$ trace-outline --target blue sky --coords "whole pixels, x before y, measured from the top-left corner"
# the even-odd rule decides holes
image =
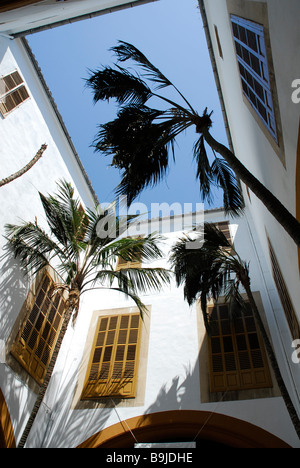
[[[208,51],[197,0],[159,0],[159,1],[67,25],[32,35],[27,38],[54,98],[100,202],[110,202],[115,198],[114,190],[120,181],[119,170],[109,167],[111,159],[95,153],[91,145],[97,132],[98,125],[114,118],[116,108],[113,102],[93,104],[91,91],[85,88],[85,80],[89,75],[89,69],[95,70],[102,65],[113,65],[114,57],[109,49],[121,40],[134,44],[179,88],[200,114],[206,107],[214,112],[212,134],[220,141],[227,145],[225,130]],[[145,190],[137,200],[145,204],[150,208],[151,203],[192,203],[194,208],[201,201],[192,150],[196,135],[193,128],[185,133],[177,140],[176,153],[176,162],[171,164],[167,178],[156,187]],[[211,207],[222,207],[222,197],[217,195]]]

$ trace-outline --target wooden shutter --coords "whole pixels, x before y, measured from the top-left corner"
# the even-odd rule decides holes
[[[0,79],[0,111],[2,115],[6,115],[23,102],[29,98],[28,92],[19,73],[16,71]]]
[[[100,317],[98,323],[84,388],[81,399],[98,399],[109,396],[125,398],[131,398],[135,396],[137,379],[141,328],[141,319],[139,314],[129,314],[116,316],[118,315]]]
[[[272,383],[269,371],[267,360],[261,340],[256,325],[255,320],[250,309],[241,315],[233,321],[229,319],[228,306],[225,304],[209,308],[212,324],[212,334],[209,340],[210,378],[210,386],[211,392],[238,390],[257,388],[272,387]]]
[[[300,339],[300,329],[299,324],[295,310],[291,299],[289,294],[288,289],[280,268],[279,263],[272,245],[269,239],[268,240],[269,250],[272,268],[272,272],[273,276],[280,299],[283,308],[293,339]]]
[[[40,384],[43,382],[57,339],[65,307],[65,302],[60,291],[53,295],[52,292],[53,282],[49,276],[45,275],[39,288],[38,293],[27,317],[20,330],[11,350],[12,354],[34,379]]]
[[[222,222],[213,223],[216,227],[218,229],[223,233],[229,243],[233,246],[233,243],[230,231],[229,223],[228,221],[224,221]],[[231,252],[232,254],[232,249],[223,247],[222,249],[230,254]]]

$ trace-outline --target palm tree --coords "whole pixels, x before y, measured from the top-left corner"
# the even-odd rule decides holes
[[[212,125],[211,115],[205,110],[201,115],[196,111],[175,85],[134,46],[121,40],[118,45],[112,48],[118,59],[114,67],[104,67],[92,72],[85,84],[92,89],[95,103],[99,101],[114,98],[120,107],[115,120],[102,124],[94,142],[96,150],[112,157],[112,165],[121,170],[122,178],[116,192],[127,196],[129,203],[146,187],[155,185],[164,177],[169,166],[170,149],[175,159],[174,145],[177,136],[190,127],[194,127],[198,136],[194,145],[194,156],[197,167],[197,177],[200,183],[200,191],[203,201],[212,202],[212,187],[217,186],[223,190],[224,210],[238,215],[243,208],[243,198],[236,177],[244,182],[255,194],[300,247],[300,223],[262,183],[256,179],[228,148],[214,139],[210,132]],[[182,105],[157,91],[166,88],[173,88],[182,102]],[[156,109],[145,105],[152,98],[167,105],[165,109]],[[138,66],[136,74],[122,67],[121,63],[131,60]],[[211,148],[212,153],[209,158],[205,144]],[[150,83],[154,84],[151,90]]]
[[[209,336],[211,332],[211,321],[207,311],[207,303],[210,298],[217,302],[219,295],[224,294],[229,308],[229,316],[232,320],[250,307],[257,323],[271,364],[279,387],[294,426],[300,439],[300,421],[282,377],[273,348],[260,315],[250,287],[249,264],[241,259],[234,248],[221,231],[214,224],[204,223],[204,238],[202,232],[203,246],[198,249],[187,248],[187,243],[195,240],[187,235],[178,241],[172,249],[170,260],[175,273],[177,285],[184,285],[184,297],[190,306],[196,301],[200,301],[205,325]],[[245,289],[247,300],[246,302],[240,292],[240,285]]]
[[[99,236],[99,223],[109,220],[109,209],[104,211],[96,207],[94,211],[87,209],[83,209],[79,199],[74,197],[74,190],[69,182],[61,181],[58,185],[58,193],[54,196],[45,196],[40,193],[40,198],[44,209],[50,235],[38,225],[37,220],[33,222],[24,222],[20,225],[7,225],[6,229],[9,243],[14,253],[15,257],[19,259],[27,274],[35,275],[46,267],[51,268],[59,278],[60,283],[55,286],[55,292],[62,288],[67,294],[66,307],[64,313],[62,326],[43,383],[40,388],[35,405],[19,443],[19,448],[23,448],[47,389],[62,342],[72,316],[74,321],[78,313],[81,295],[90,289],[111,289],[121,292],[134,301],[142,315],[147,309],[137,294],[152,290],[158,290],[170,280],[169,272],[161,268],[129,268],[116,271],[115,266],[116,260],[119,256],[126,261],[136,261],[142,258],[147,262],[161,257],[161,252],[157,244],[160,238],[154,235],[149,235],[142,238],[119,238],[134,221],[135,217],[130,217],[125,221],[119,217],[115,219],[115,237],[113,240],[109,229],[106,237],[103,235]],[[112,210],[111,217],[116,214]]]

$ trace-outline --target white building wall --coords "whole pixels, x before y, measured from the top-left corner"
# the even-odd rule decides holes
[[[95,329],[96,322],[92,320],[94,310],[102,309],[115,309],[119,307],[131,307],[131,302],[111,291],[103,292],[95,291],[85,295],[81,304],[81,309],[75,329],[70,330],[57,364],[56,373],[44,399],[43,414],[36,422],[29,437],[28,446],[59,447],[75,447],[98,432],[122,421],[125,431],[127,419],[159,412],[177,410],[194,410],[215,412],[243,420],[265,429],[296,448],[300,445],[282,399],[276,392],[272,398],[265,397],[235,401],[205,402],[201,379],[208,380],[207,362],[203,362],[200,356],[207,343],[203,342],[205,331],[202,319],[198,314],[197,307],[189,307],[183,297],[183,290],[173,283],[158,294],[142,296],[143,303],[151,306],[150,322],[145,324],[149,334],[145,395],[141,402],[137,405],[134,400],[114,406],[112,402],[87,409],[76,408],[80,394],[80,373],[86,373],[86,359],[83,358],[89,329]],[[269,298],[270,292],[264,283],[270,282],[269,272],[258,262],[252,245],[247,218],[231,219],[235,246],[242,258],[250,262],[250,269],[252,290],[260,292],[265,313],[269,321],[269,327],[273,332],[274,347],[278,349],[277,356],[298,410],[299,404],[290,374],[286,369],[291,356],[285,356],[280,347],[280,341],[274,321],[274,310]],[[168,267],[168,251],[182,232],[165,234],[166,240],[162,246],[166,254],[166,258],[150,265]],[[224,212],[217,211],[206,214],[205,221],[216,222],[225,220]],[[48,423],[46,434],[42,429]]]
[[[84,205],[94,207],[93,194],[69,143],[64,130],[61,126],[31,61],[20,40],[13,41],[0,37],[0,76],[4,76],[18,69],[24,79],[30,98],[4,118],[0,117],[0,179],[4,178],[18,171],[32,159],[42,144],[46,143],[48,147],[41,159],[26,174],[0,189],[0,275],[1,279],[0,290],[0,319],[1,323],[0,336],[2,346],[6,343],[26,297],[31,282],[23,276],[16,261],[7,256],[5,233],[5,223],[19,224],[21,220],[34,221],[35,215],[41,225],[45,226],[44,212],[37,191],[47,194],[57,191],[56,181],[64,178],[74,185]],[[33,403],[35,397],[18,376],[13,373],[6,363],[0,363],[0,384],[10,412],[15,433],[19,434],[21,425],[28,416],[28,403]]]
[[[221,0],[204,1],[218,70],[232,137],[236,154],[251,172],[272,191],[294,216],[296,212],[295,187],[296,175],[296,156],[299,125],[299,106],[292,102],[292,83],[298,76],[300,58],[299,53],[299,32],[297,22],[300,6],[298,0],[288,0],[285,4],[284,22],[282,16],[282,1],[266,1],[258,2],[267,6],[269,30],[280,113],[284,144],[285,165],[282,163],[243,100],[240,79],[232,36],[229,13],[233,11],[232,4],[240,4],[243,12],[243,4],[253,4],[257,2],[248,1],[242,2],[228,2]],[[284,275],[288,280],[288,287],[296,309],[299,302],[299,273],[297,249],[288,236],[251,192],[251,203],[249,207],[251,212],[265,252],[267,255],[265,228],[267,229]],[[219,56],[214,29],[214,25],[217,26],[223,53],[223,59]],[[248,17],[245,8],[243,17]]]
[[[292,102],[292,83],[298,77],[300,60],[298,19],[300,12],[300,3],[296,0],[287,0],[284,4],[284,16],[282,2],[278,0],[256,2],[251,0],[236,1],[232,0],[205,0],[204,3],[219,77],[235,153],[243,163],[283,204],[292,214],[296,217],[296,180],[297,146],[299,127],[299,105]],[[269,34],[279,108],[278,119],[281,125],[284,149],[282,162],[276,149],[276,144],[272,144],[251,112],[243,97],[230,21],[230,13],[265,25]],[[249,200],[246,190],[244,190],[246,203],[257,234],[253,234],[258,251],[267,270],[271,270],[270,256],[268,249],[267,234],[271,241],[297,315],[300,323],[300,313],[299,308],[300,298],[298,252],[297,247],[288,235],[251,191]],[[292,340],[274,284],[269,283],[270,299],[273,304],[275,318],[286,355],[290,352]],[[224,58],[220,57],[215,31],[216,25]],[[292,366],[298,381],[299,369]]]

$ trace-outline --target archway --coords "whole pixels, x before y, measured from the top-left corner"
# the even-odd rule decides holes
[[[8,409],[2,392],[0,388],[0,448],[16,448],[14,433]]]
[[[133,448],[135,442],[155,442],[196,441],[197,447],[206,444],[210,446],[221,446],[229,448],[291,448],[287,443],[270,433],[252,424],[235,418],[220,414],[201,411],[177,410],[144,415],[126,420],[111,426],[97,433],[78,446],[78,448]]]

